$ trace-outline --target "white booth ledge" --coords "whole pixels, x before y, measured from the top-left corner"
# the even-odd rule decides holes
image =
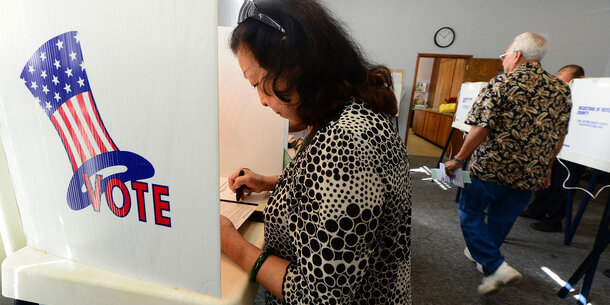
[[[2,264],[2,294],[6,297],[49,305],[116,304],[170,305],[175,304],[221,304],[225,305],[240,304],[252,304],[259,285],[249,282],[249,274],[243,270],[223,254],[221,258],[221,290],[222,295],[220,299],[177,287],[167,287],[107,271],[94,268],[77,262],[51,255],[28,246],[7,257]],[[248,221],[239,230],[246,239],[261,248],[264,242],[263,233],[263,224]]]

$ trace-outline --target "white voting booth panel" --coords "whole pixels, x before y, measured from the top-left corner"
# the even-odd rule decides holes
[[[12,183],[9,174],[3,146],[0,140],[0,263],[5,259],[6,255],[9,255],[22,248],[26,245],[25,236],[23,230],[14,195]],[[12,300],[0,296],[0,305],[7,305],[12,304]],[[2,273],[0,269],[0,289],[2,282],[1,277]]]
[[[13,189],[13,185],[9,173],[3,146],[0,140],[0,237],[2,240],[2,244],[0,245],[3,249],[0,254],[10,255],[12,253],[20,249],[26,245],[25,237],[22,226]],[[0,262],[4,257],[0,256]]]
[[[54,1],[4,1],[0,3],[0,104],[0,130],[28,245],[45,251],[51,255],[171,288],[178,287],[217,297],[221,295],[218,202],[217,1],[162,0],[153,2],[112,0],[101,2],[58,0]],[[10,297],[19,298],[19,291],[10,290]]]
[[[229,40],[233,27],[218,27],[218,53],[219,111],[220,173],[221,177],[227,177],[241,167],[245,167],[264,175],[278,175],[282,172],[283,149],[288,130],[287,120],[283,119],[268,107],[262,106],[256,89],[252,87],[240,68],[236,57],[229,47]]]
[[[470,126],[464,123],[467,116],[474,102],[478,96],[482,88],[483,88],[488,84],[485,82],[467,82],[462,84],[458,98],[457,108],[454,116],[454,120],[451,126],[465,132],[470,132]]]
[[[610,173],[610,78],[587,78],[585,79],[575,79],[571,85],[572,105],[568,133],[564,141],[563,147],[558,157],[564,159]]]

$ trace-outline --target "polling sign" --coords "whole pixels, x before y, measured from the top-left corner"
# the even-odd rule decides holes
[[[218,106],[216,1],[159,1],[142,11],[143,1],[126,2],[115,0],[102,3],[84,3],[80,1],[5,2],[0,5],[0,10],[6,12],[0,19],[0,39],[4,42],[0,52],[0,133],[3,142],[20,212],[29,246],[96,267],[173,287],[181,287],[220,298],[220,270],[218,186]]]
[[[610,172],[610,156],[608,153],[610,150],[610,122],[610,78],[586,78],[584,79],[575,79],[571,85],[572,107],[568,129],[568,133],[564,141],[563,147],[558,157],[564,159],[600,170]]]

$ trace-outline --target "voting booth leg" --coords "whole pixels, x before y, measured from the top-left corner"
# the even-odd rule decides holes
[[[564,245],[570,245],[571,241],[572,238],[574,234],[572,232],[572,215],[573,203],[575,192],[574,190],[570,189],[568,191],[567,189],[566,200],[566,213],[565,224],[564,241]]]
[[[451,129],[441,154],[437,163],[437,168],[439,168],[442,162],[446,152],[450,144],[451,140],[452,137],[455,131],[455,128],[451,128]],[[459,202],[459,200],[461,192],[461,188],[459,187],[458,186],[457,190],[455,202]],[[467,161],[463,164],[462,169],[465,170],[468,161]]]
[[[455,128],[451,128],[448,138],[449,139],[447,139],[442,152],[440,156],[439,160],[437,164],[437,169],[440,165],[440,163],[442,163],[444,156],[447,150],[449,145],[450,145],[450,141],[452,137],[455,130]]]
[[[574,285],[584,276],[585,277],[581,291],[578,297],[579,302],[583,304],[587,304],[587,300],[593,280],[594,274],[601,255],[607,247],[610,242],[610,196],[609,194],[602,218],[593,249],[589,255],[585,259],[562,288],[561,288],[557,294],[560,298],[565,298]]]
[[[566,205],[566,226],[564,238],[564,244],[569,246],[573,238],[581,220],[585,210],[591,197],[587,194],[585,194],[582,200],[577,213],[575,217],[573,223],[571,219],[574,194],[574,190],[570,190],[567,200]],[[590,180],[587,190],[590,192],[592,192],[595,186],[599,176],[599,171],[595,170]],[[578,183],[578,181],[574,181],[574,179],[570,178],[570,186],[576,186]]]

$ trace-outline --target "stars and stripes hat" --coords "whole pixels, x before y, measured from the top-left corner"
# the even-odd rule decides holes
[[[81,49],[78,31],[71,31],[57,36],[44,43],[28,60],[21,74],[21,79],[34,97],[34,102],[39,104],[57,131],[68,156],[74,174],[68,190],[68,205],[75,210],[79,210],[89,205],[91,201],[84,185],[84,175],[91,177],[101,170],[109,167],[121,165],[129,167],[127,171],[103,177],[100,192],[105,193],[107,182],[114,177],[124,182],[152,177],[155,173],[152,164],[142,157],[133,153],[119,150],[108,133],[99,114],[88,79]]]

